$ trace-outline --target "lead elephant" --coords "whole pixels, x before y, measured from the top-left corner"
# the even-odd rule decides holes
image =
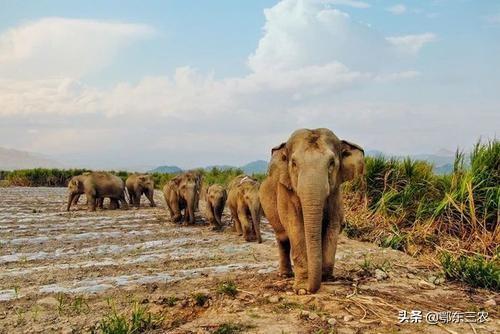
[[[260,244],[262,241],[260,229],[261,207],[259,196],[259,182],[248,176],[240,175],[230,182],[228,189],[228,196],[227,203],[234,221],[234,227],[239,235],[243,235],[246,241],[258,241]]]
[[[163,193],[171,219],[175,222],[181,221],[184,216],[184,222],[187,224],[194,224],[195,220],[195,212],[198,208],[199,197],[200,195],[201,179],[202,177],[200,173],[196,171],[191,171],[179,175],[175,177],[166,184],[163,189]],[[184,211],[184,215],[183,215],[182,211]]]
[[[91,172],[86,175],[82,175],[71,179],[68,185],[68,190],[69,194],[68,198],[67,211],[69,211],[72,204],[76,197],[82,194],[85,194],[87,198],[87,204],[90,211],[95,211],[99,199],[109,197],[112,204],[120,202],[124,208],[129,208],[125,199],[125,184],[121,178],[106,172]]]
[[[207,219],[212,226],[213,224],[213,229],[216,230],[221,229],[222,225],[222,216],[224,208],[227,198],[227,193],[225,189],[222,185],[218,184],[213,184],[207,188],[205,192],[202,191],[203,196],[206,203],[206,213]]]
[[[125,183],[130,199],[130,204],[140,208],[140,199],[143,194],[148,198],[151,207],[155,207],[156,205],[154,201],[154,181],[152,176],[148,174],[132,174],[127,178]]]
[[[337,138],[331,130],[323,129],[303,129],[295,131],[287,141],[272,149],[272,156],[267,177],[260,188],[260,195],[264,212],[275,232],[279,250],[280,259],[279,274],[288,276],[292,270],[290,252],[294,263],[293,271],[295,276],[294,289],[299,294],[316,292],[320,287],[322,279],[333,275],[334,262],[340,228],[344,218],[340,186],[342,182],[349,180],[364,171],[364,150],[357,145]]]

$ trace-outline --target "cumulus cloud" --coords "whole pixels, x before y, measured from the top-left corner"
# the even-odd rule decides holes
[[[405,5],[401,4],[396,4],[396,5],[389,7],[386,10],[390,12],[395,15],[401,15],[407,12],[407,9]]]
[[[245,160],[267,157],[265,148],[280,141],[294,128],[305,126],[328,126],[330,121],[341,127],[348,128],[361,120],[368,128],[375,114],[357,112],[349,106],[342,106],[341,100],[355,89],[417,78],[421,73],[408,68],[394,66],[390,60],[400,56],[400,49],[414,55],[424,44],[436,39],[433,34],[414,35],[386,38],[372,28],[353,19],[346,13],[332,7],[338,5],[367,8],[361,1],[322,1],[284,0],[264,12],[266,20],[262,36],[255,51],[248,57],[248,74],[220,79],[187,66],[177,68],[171,75],[147,76],[135,83],[120,82],[106,89],[86,85],[83,76],[106,65],[120,49],[132,42],[155,34],[153,29],[145,25],[103,22],[90,20],[44,19],[9,30],[0,35],[0,116],[11,125],[0,139],[9,138],[12,145],[53,154],[74,152],[81,137],[90,136],[83,149],[101,161],[126,159],[122,151],[148,161],[153,156],[164,161],[169,156],[184,167],[209,163],[234,162],[235,156],[231,152],[238,148],[246,153]],[[13,137],[13,130],[25,129],[25,136]],[[15,71],[19,66],[26,70],[20,74]],[[52,40],[47,46],[41,41]],[[26,131],[36,128],[37,132]]]
[[[98,70],[110,62],[121,48],[139,39],[152,35],[154,30],[146,25],[79,19],[57,18],[58,17],[41,19],[7,30],[0,35],[0,74],[1,78],[36,79],[57,76],[80,77],[88,72]]]
[[[416,54],[425,44],[436,41],[437,37],[434,33],[424,33],[422,34],[411,35],[399,36],[387,37],[386,40],[395,46],[402,51],[411,53]]]

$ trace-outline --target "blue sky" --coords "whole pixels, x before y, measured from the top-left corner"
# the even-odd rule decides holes
[[[301,127],[329,127],[342,138],[354,141],[365,147],[395,154],[434,152],[440,149],[469,148],[479,137],[492,138],[497,134],[500,122],[500,1],[428,1],[284,0],[277,1],[0,1],[0,146],[45,153],[71,165],[105,168],[153,166],[159,164],[174,164],[189,167],[211,164],[242,164],[251,160],[268,158],[270,148],[282,141],[295,129]]]

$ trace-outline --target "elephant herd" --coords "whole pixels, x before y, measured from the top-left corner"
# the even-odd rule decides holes
[[[222,214],[226,204],[231,214],[234,230],[247,241],[256,241],[261,243],[260,220],[262,213],[267,218],[275,233],[279,256],[279,276],[294,277],[293,289],[297,294],[314,293],[321,287],[321,282],[332,277],[338,239],[344,218],[341,193],[341,183],[363,176],[365,171],[363,150],[360,146],[340,139],[330,129],[321,128],[317,129],[301,129],[292,133],[288,140],[273,148],[266,178],[261,184],[250,176],[240,175],[233,179],[226,188],[218,183],[208,186],[202,185],[202,174],[197,171],[190,171],[176,176],[164,185],[163,192],[167,209],[173,222],[183,222],[187,225],[193,224],[200,197],[205,203],[205,217],[216,231],[222,228]],[[140,198],[143,194],[149,199],[151,206],[156,206],[153,198],[154,184],[151,176],[144,174],[133,174],[124,182],[119,177],[103,172],[89,172],[72,178],[68,184],[69,195],[67,209],[77,202],[80,195],[86,194],[89,210],[95,210],[97,206],[102,207],[104,197],[110,198],[110,208],[127,207],[126,193],[128,193],[130,205],[140,206]]]

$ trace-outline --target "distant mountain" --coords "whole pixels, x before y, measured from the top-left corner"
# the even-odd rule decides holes
[[[238,168],[244,171],[244,173],[249,174],[262,173],[266,173],[268,164],[265,160],[258,160],[257,161],[253,161],[246,164],[240,167],[229,165],[211,165],[201,168],[207,171],[209,171],[215,168],[222,170],[236,169]],[[183,171],[182,169],[176,166],[160,166],[149,171],[151,173],[179,173]]]
[[[245,174],[266,173],[268,168],[268,162],[267,162],[263,160],[259,160],[248,163],[240,168],[245,172]]]
[[[156,168],[149,171],[151,173],[161,173],[172,174],[179,173],[183,171],[182,169],[176,166],[160,166]]]
[[[62,164],[54,160],[40,154],[29,152],[11,149],[4,148],[0,147],[0,170],[15,170],[20,169],[43,168],[60,168],[64,166]]]

